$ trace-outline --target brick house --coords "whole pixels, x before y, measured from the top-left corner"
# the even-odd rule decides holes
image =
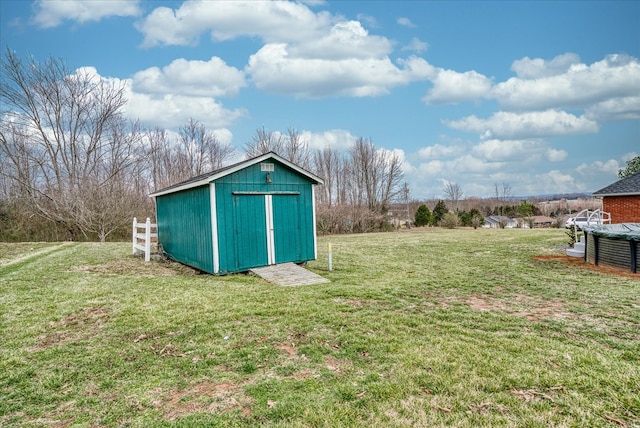
[[[620,180],[593,193],[593,197],[601,197],[603,200],[603,211],[611,213],[611,223],[640,223],[640,171],[636,173]]]

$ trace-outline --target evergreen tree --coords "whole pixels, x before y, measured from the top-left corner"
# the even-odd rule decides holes
[[[428,207],[424,204],[419,206],[415,214],[415,224],[417,227],[424,226],[428,225],[432,223],[432,216],[430,211]]]
[[[534,209],[535,207],[530,203],[526,201],[521,201],[520,205],[517,208],[518,213],[520,217],[530,217],[534,215]]]
[[[459,214],[459,219],[462,226],[471,226],[472,216],[469,211],[464,210],[466,211],[461,211]]]
[[[445,214],[449,212],[444,202],[445,201],[439,200],[435,207],[434,206],[433,215],[433,220],[434,224],[439,224]]]

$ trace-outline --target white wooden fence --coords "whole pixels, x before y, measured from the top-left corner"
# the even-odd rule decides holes
[[[145,223],[138,223],[136,218],[133,219],[132,237],[132,247],[133,255],[137,255],[138,250],[144,252],[145,262],[151,261],[150,260],[152,245],[157,252],[157,224],[150,222],[150,218],[147,218]],[[141,228],[145,231],[142,233],[138,232]],[[152,233],[152,229],[156,231]]]

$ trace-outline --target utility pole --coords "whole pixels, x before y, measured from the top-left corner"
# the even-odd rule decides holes
[[[409,187],[407,182],[405,180],[402,191],[404,197],[404,201],[406,205],[407,223],[407,227],[410,228],[411,220],[410,215],[409,194],[410,192]]]

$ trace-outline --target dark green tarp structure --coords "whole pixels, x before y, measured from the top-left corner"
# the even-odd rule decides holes
[[[618,224],[603,225],[591,226],[586,226],[582,229],[588,233],[597,236],[603,236],[605,237],[629,240],[640,241],[640,223],[622,223]]]
[[[586,247],[585,250],[585,261],[598,265],[609,266],[628,270],[633,273],[638,273],[638,266],[640,266],[640,254],[638,247],[640,240],[640,224],[636,223],[622,223],[618,224],[602,225],[584,227]]]

